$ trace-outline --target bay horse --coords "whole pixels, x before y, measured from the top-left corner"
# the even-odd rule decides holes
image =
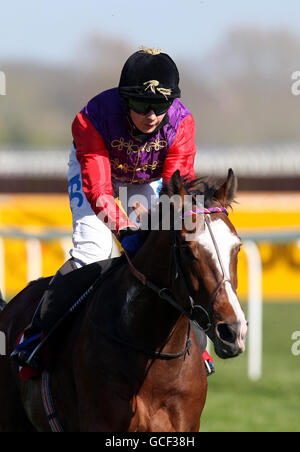
[[[169,214],[185,207],[186,194],[192,195],[192,207],[181,219],[181,227],[165,230],[161,226],[145,232],[143,245],[134,257],[124,261],[95,291],[66,324],[64,338],[51,371],[51,390],[57,416],[65,432],[198,432],[200,427],[200,419],[207,395],[207,380],[203,357],[190,322],[198,322],[213,342],[217,356],[225,359],[237,356],[244,351],[247,325],[237,294],[237,258],[241,242],[226,213],[235,196],[236,180],[233,171],[229,170],[227,179],[220,188],[198,181],[188,185],[177,170],[161,192],[171,198],[177,194],[182,200],[181,207],[173,203]],[[40,377],[23,383],[18,377],[18,365],[10,360],[9,355],[14,348],[19,334],[30,321],[37,305],[51,278],[42,278],[30,284],[11,301],[0,314],[0,330],[6,333],[8,355],[0,357],[0,431],[51,431],[42,403]],[[194,201],[196,193],[204,195],[205,204],[203,209],[198,209]]]

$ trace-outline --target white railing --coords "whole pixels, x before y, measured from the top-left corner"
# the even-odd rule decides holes
[[[248,329],[248,376],[251,380],[255,381],[261,378],[262,374],[263,337],[263,302],[262,279],[263,274],[261,257],[258,245],[261,242],[281,243],[296,242],[299,247],[300,229],[298,230],[277,232],[269,231],[241,234],[248,265],[248,320],[249,324]]]
[[[234,169],[235,173],[240,176],[265,176],[296,177],[300,175],[300,143],[281,143],[277,145],[259,146],[203,147],[205,146],[197,146],[197,151],[195,159],[195,168],[197,175],[212,175],[225,177],[229,167]],[[33,150],[23,149],[19,150],[7,149],[0,150],[0,176],[13,177],[21,176],[30,178],[43,175],[52,177],[65,179],[69,157],[70,149],[63,149]],[[22,165],[16,165],[18,161],[22,161]]]
[[[290,242],[296,242],[300,249],[300,229],[299,231],[276,233],[272,232],[240,234],[244,244],[244,250],[246,255],[248,266],[248,319],[249,323],[248,336],[248,377],[252,380],[258,380],[262,375],[263,332],[263,304],[262,281],[262,263],[258,244],[261,242],[283,243]],[[46,241],[58,240],[64,252],[65,260],[69,259],[69,251],[72,245],[70,234],[54,231],[47,233],[34,235],[14,230],[10,232],[0,230],[0,287],[5,298],[5,263],[4,238],[24,239],[26,244],[27,260],[27,278],[28,282],[41,276],[42,272],[42,251],[41,242]]]
[[[42,242],[59,241],[59,242],[64,254],[65,261],[70,258],[69,251],[72,245],[71,234],[69,233],[54,231],[42,234],[30,234],[15,229],[12,231],[0,231],[0,288],[5,299],[6,292],[5,281],[5,257],[4,238],[21,239],[25,240],[27,266],[26,264],[27,273],[26,275],[27,283],[42,276]]]
[[[244,250],[247,258],[248,266],[248,375],[251,380],[258,380],[262,374],[262,361],[263,339],[263,305],[262,282],[262,264],[259,249],[256,243],[250,240],[244,240]]]

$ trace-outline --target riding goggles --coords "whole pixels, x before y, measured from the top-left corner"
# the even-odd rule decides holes
[[[137,113],[141,115],[145,115],[151,111],[153,111],[157,117],[158,116],[161,115],[167,112],[171,105],[173,101],[173,100],[166,102],[155,103],[151,103],[143,101],[140,101],[129,97],[128,101],[128,105],[130,109]]]

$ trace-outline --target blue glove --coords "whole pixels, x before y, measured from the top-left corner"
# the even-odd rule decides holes
[[[142,245],[142,243],[139,232],[137,232],[130,235],[125,236],[121,241],[121,245],[124,250],[126,250],[132,257],[137,252]]]

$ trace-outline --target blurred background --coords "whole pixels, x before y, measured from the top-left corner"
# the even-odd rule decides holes
[[[232,167],[239,179],[237,201],[231,213],[232,221],[244,241],[239,264],[239,295],[252,322],[247,352],[242,357],[226,362],[216,359],[216,375],[209,379],[209,393],[202,421],[203,431],[300,431],[300,397],[299,384],[300,356],[292,352],[293,333],[300,330],[300,100],[296,73],[300,70],[299,2],[295,0],[255,0],[248,2],[214,0],[160,1],[147,2],[114,0],[107,2],[88,0],[81,2],[64,0],[48,2],[29,0],[23,3],[14,0],[1,5],[0,56],[0,184],[0,287],[8,301],[31,280],[53,274],[68,257],[72,222],[67,193],[67,161],[72,140],[71,127],[73,119],[91,97],[118,84],[121,69],[127,57],[142,45],[161,48],[176,61],[181,75],[182,99],[192,112],[196,122],[197,157],[195,162],[197,174],[225,179],[228,168]]]

